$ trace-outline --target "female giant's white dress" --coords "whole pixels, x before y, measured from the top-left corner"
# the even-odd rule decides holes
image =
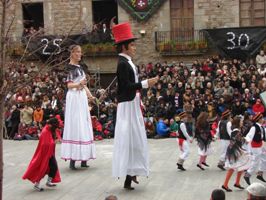
[[[67,160],[81,161],[85,161],[96,158],[95,145],[93,139],[93,131],[92,127],[91,118],[88,106],[88,98],[85,89],[80,90],[73,88],[68,90],[66,97],[65,116],[63,137],[61,147],[61,158]],[[69,69],[70,69],[68,76],[67,81],[76,83],[86,78],[84,72],[80,66],[70,65]]]

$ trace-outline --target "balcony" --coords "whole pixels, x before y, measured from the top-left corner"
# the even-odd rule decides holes
[[[116,48],[113,43],[106,42],[108,43],[89,44],[82,45],[82,48],[84,56],[92,57],[97,56],[115,56],[117,55],[116,50]]]
[[[201,55],[208,51],[208,45],[204,32],[203,32],[199,30],[189,29],[190,30],[170,31],[163,31],[155,32],[155,44],[156,50],[160,52],[160,54],[164,56],[181,55]]]

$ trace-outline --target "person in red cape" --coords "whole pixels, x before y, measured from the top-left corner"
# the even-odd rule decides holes
[[[59,123],[57,119],[55,118],[51,118],[47,123],[42,130],[37,148],[29,165],[25,173],[22,178],[27,179],[33,183],[34,183],[34,189],[38,190],[39,191],[43,191],[43,188],[40,187],[40,182],[43,177],[47,174],[48,176],[47,183],[46,181],[46,186],[51,187],[53,187],[57,185],[53,183],[56,183],[61,182],[60,174],[58,169],[57,162],[55,156],[56,136],[56,130],[58,127]]]

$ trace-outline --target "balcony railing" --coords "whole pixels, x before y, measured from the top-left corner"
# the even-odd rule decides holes
[[[60,43],[54,43],[55,39],[47,39],[48,43],[40,42],[43,38],[39,36],[37,37],[32,37],[28,44],[28,40],[23,40],[23,38],[15,37],[17,38],[8,38],[7,43],[7,55],[8,55],[14,58],[21,58],[23,55],[25,60],[33,60],[38,59],[43,56],[47,58],[50,56],[54,56],[58,58],[69,56],[68,47],[73,43],[71,39],[69,43],[64,41]],[[116,49],[112,42],[92,43],[89,41],[81,45],[84,57],[85,56],[91,57],[96,56],[117,56]],[[42,36],[45,37],[47,36]]]
[[[163,31],[155,32],[155,40],[156,50],[160,52],[163,55],[191,55],[202,54],[206,52],[208,48],[208,45],[204,32],[200,31],[201,30],[187,29],[189,30],[171,31]]]

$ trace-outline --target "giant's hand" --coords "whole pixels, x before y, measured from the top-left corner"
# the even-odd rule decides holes
[[[159,78],[157,75],[156,77],[148,79],[148,86],[151,87],[157,83],[159,79]]]

